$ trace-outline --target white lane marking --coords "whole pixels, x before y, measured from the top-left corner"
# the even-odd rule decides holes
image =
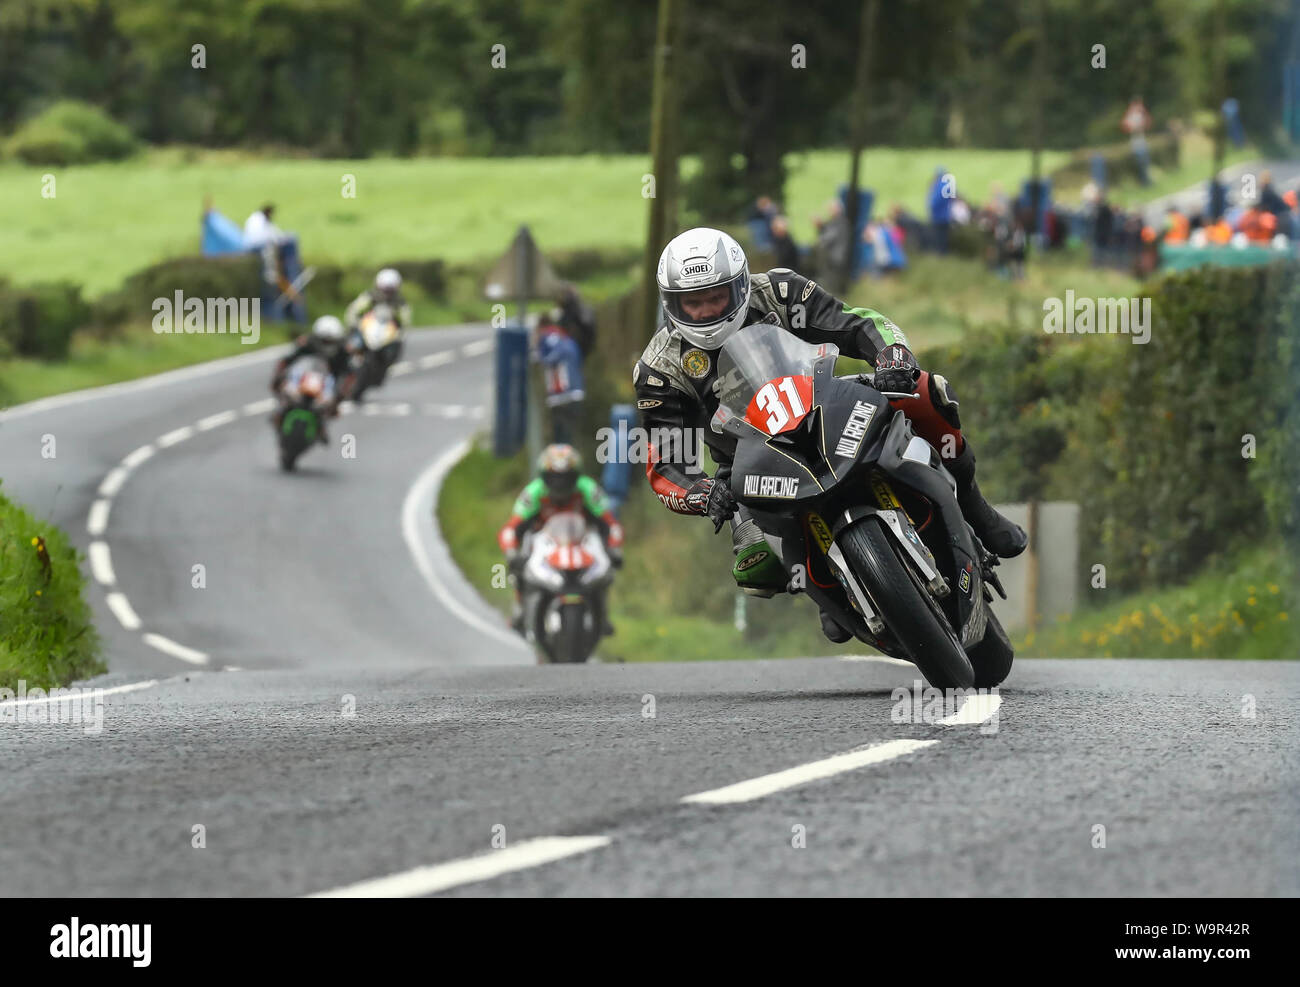
[[[72,695],[56,696],[34,699],[8,700],[0,702],[0,706],[6,707],[11,706],[34,705],[78,700],[82,700],[86,692],[91,690],[98,695],[102,696],[140,690],[158,685],[158,679],[101,689],[86,686],[76,687],[82,691]]]
[[[448,405],[444,407],[444,414],[448,417],[454,418],[463,416],[465,409],[463,405]]]
[[[236,420],[238,416],[234,410],[227,410],[222,412],[211,415],[196,422],[196,427],[201,431],[206,431]]]
[[[159,437],[155,440],[158,447],[165,448],[172,446],[189,438],[194,434],[194,429],[190,426],[183,426]]]
[[[350,400],[342,400],[339,405],[339,411],[340,415],[346,415],[354,413],[356,409],[356,403]]]
[[[111,504],[108,499],[98,499],[92,503],[87,522],[87,528],[90,535],[94,537],[100,536],[106,528]]]
[[[1002,696],[994,694],[977,695],[967,696],[961,707],[952,715],[939,720],[937,724],[947,726],[956,725],[979,724],[983,723],[996,713],[1002,704]]]
[[[407,897],[434,893],[462,885],[484,881],[510,873],[535,867],[607,846],[612,840],[605,836],[582,836],[578,837],[542,837],[524,841],[509,847],[484,854],[440,864],[423,866],[385,877],[362,882],[307,896],[314,898]]]
[[[852,751],[717,789],[688,796],[682,799],[683,803],[714,805],[747,802],[790,788],[848,771],[894,759],[938,743],[932,740],[895,740],[856,751]]]
[[[208,664],[209,656],[205,653],[186,647],[155,633],[144,633],[143,640],[148,644],[160,651],[192,664],[201,665]]]
[[[129,476],[129,470],[120,466],[113,468],[104,478],[97,491],[101,496],[110,498],[115,496]]]
[[[137,630],[141,625],[140,619],[131,606],[125,595],[120,592],[114,592],[107,595],[106,602],[110,609],[126,630]]]
[[[437,599],[457,617],[470,626],[500,641],[524,649],[528,648],[522,638],[502,626],[495,625],[481,617],[458,600],[443,583],[425,549],[421,536],[422,526],[428,526],[435,537],[440,537],[435,522],[438,492],[447,473],[470,450],[470,441],[464,440],[445,452],[419,475],[408,491],[402,506],[402,533],[418,570]]]
[[[362,414],[369,416],[374,416],[380,414],[381,410],[379,406],[373,403],[367,403],[362,406]]]
[[[389,375],[394,377],[409,374],[415,369],[414,365],[409,361],[401,361],[390,366]]]
[[[455,357],[454,351],[442,351],[420,358],[418,362],[419,367],[426,369],[442,365],[451,362]]]
[[[390,413],[395,416],[408,416],[411,412],[411,405],[408,403],[398,403],[390,406]]]
[[[276,402],[274,398],[267,398],[247,403],[241,409],[243,414],[250,416],[263,414],[272,410],[275,406]]]
[[[839,658],[843,661],[872,662],[900,666],[915,667],[912,663],[905,660],[883,655],[846,655]]]
[[[146,444],[127,455],[122,461],[122,466],[129,470],[136,468],[154,454],[156,448],[151,444]]]
[[[110,554],[108,545],[101,541],[94,541],[88,547],[88,554],[93,576],[97,582],[109,586],[115,584],[115,574],[112,567]]]
[[[493,350],[496,342],[492,339],[486,339],[462,345],[460,349],[463,356],[471,357],[487,353]]]

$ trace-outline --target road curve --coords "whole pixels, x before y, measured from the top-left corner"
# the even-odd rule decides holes
[[[837,659],[538,667],[454,570],[432,525],[432,493],[467,437],[484,423],[490,368],[486,330],[468,327],[413,334],[404,371],[375,396],[374,410],[331,422],[333,448],[312,450],[298,475],[280,475],[263,405],[271,352],[0,412],[0,459],[7,493],[63,526],[90,556],[91,596],[109,653],[101,732],[56,719],[49,704],[10,705],[0,726],[0,894],[9,895],[1185,895],[1294,895],[1300,892],[1300,668],[1285,662],[1021,661],[1002,693],[937,710],[902,696],[917,676],[905,662]],[[355,436],[356,459],[337,454],[342,435]],[[41,459],[42,440],[52,434],[57,456]],[[193,566],[204,566],[205,588],[194,587]]]

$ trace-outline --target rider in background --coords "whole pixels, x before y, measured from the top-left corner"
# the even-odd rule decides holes
[[[400,273],[393,268],[384,268],[377,273],[372,288],[364,291],[351,302],[345,311],[344,322],[349,330],[354,330],[358,327],[363,316],[378,304],[385,304],[392,308],[394,316],[400,328],[404,329],[410,326],[412,316],[410,307],[400,292],[402,281]]]
[[[623,530],[611,510],[606,496],[595,480],[581,473],[581,457],[571,445],[553,444],[543,450],[538,461],[538,475],[522,490],[514,504],[511,517],[499,532],[498,541],[514,579],[515,600],[511,623],[515,630],[523,633],[524,614],[519,591],[519,576],[528,556],[523,550],[525,535],[543,525],[556,513],[567,511],[581,512],[599,531],[611,563],[616,569],[622,566]],[[606,606],[606,590],[602,588],[595,593],[595,607],[600,618],[603,634],[613,634]]]
[[[270,388],[280,404],[271,418],[278,432],[287,404],[282,389],[289,369],[294,362],[304,357],[314,357],[324,361],[333,380],[332,392],[337,395],[341,384],[349,372],[349,359],[344,345],[345,331],[342,323],[335,315],[320,316],[314,323],[311,332],[297,337],[290,353],[277,362],[274,369]],[[336,396],[327,409],[328,417],[338,417],[338,400]],[[327,441],[322,422],[321,441]]]

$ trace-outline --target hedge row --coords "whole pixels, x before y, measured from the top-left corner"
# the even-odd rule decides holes
[[[1070,499],[1082,504],[1084,564],[1106,563],[1108,585],[1127,590],[1177,583],[1217,556],[1283,537],[1294,544],[1300,532],[1300,413],[1294,400],[1300,379],[1300,267],[1293,263],[1254,268],[1209,268],[1168,277],[1150,289],[1152,319],[1149,343],[1135,346],[1130,336],[985,333],[923,355],[923,362],[953,379],[980,466],[981,485],[995,500]]]

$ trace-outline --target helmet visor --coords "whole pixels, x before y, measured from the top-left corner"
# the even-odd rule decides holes
[[[680,289],[661,288],[661,296],[665,310],[673,320],[681,324],[697,327],[706,327],[724,322],[732,317],[746,301],[748,290],[748,271],[742,271],[728,281],[703,287]]]

